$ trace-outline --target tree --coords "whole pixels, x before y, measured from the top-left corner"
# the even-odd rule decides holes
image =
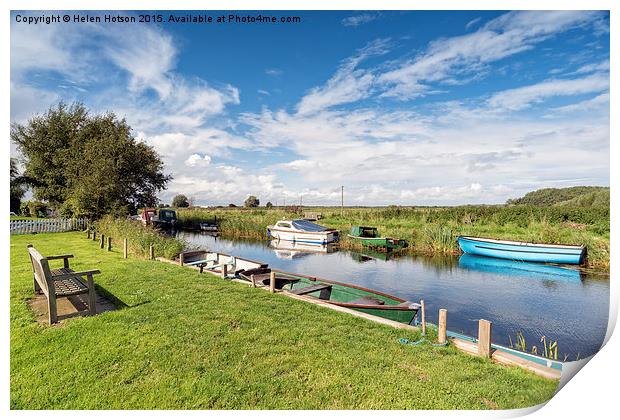
[[[23,177],[19,173],[17,166],[17,160],[11,157],[10,160],[10,211],[16,213],[20,213],[21,200],[25,193],[25,181]]]
[[[179,207],[189,207],[190,205],[188,199],[185,195],[181,194],[177,194],[173,199],[172,203],[172,207],[178,208]]]
[[[124,119],[118,119],[115,114],[110,112],[100,115],[90,115],[82,104],[76,103],[69,106],[61,102],[56,107],[52,107],[44,114],[33,117],[25,125],[11,124],[11,138],[25,158],[24,177],[33,188],[34,198],[46,201],[53,207],[57,207],[62,215],[69,216],[98,218],[105,214],[125,214],[135,212],[138,208],[155,206],[157,202],[156,193],[165,188],[171,177],[163,173],[163,162],[151,146],[136,140],[131,133],[131,128]]]
[[[266,208],[270,209],[271,207],[272,209],[273,205],[271,202],[267,202],[266,204]]]
[[[227,206],[230,208],[234,208],[237,207],[235,204],[231,203]]]
[[[244,202],[244,206],[247,207],[258,207],[260,203],[259,199],[256,197],[252,195],[250,195]]]

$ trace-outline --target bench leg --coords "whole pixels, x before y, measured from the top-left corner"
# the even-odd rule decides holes
[[[88,301],[89,311],[90,315],[96,315],[96,299],[94,282],[92,274],[88,274],[90,275],[87,275],[88,281],[88,289],[89,287],[88,296]]]
[[[58,322],[57,311],[57,305],[55,293],[52,293],[51,290],[47,297],[48,299],[48,317],[49,323],[50,325],[54,324]]]

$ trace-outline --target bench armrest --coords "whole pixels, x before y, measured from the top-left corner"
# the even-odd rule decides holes
[[[65,254],[67,255],[58,255],[48,256],[44,257],[48,260],[65,259],[71,258],[74,258],[74,255],[70,254]]]
[[[81,271],[63,274],[55,275],[52,276],[53,280],[63,280],[71,278],[77,276],[85,276],[89,275],[100,274],[100,270],[88,270],[86,271]]]

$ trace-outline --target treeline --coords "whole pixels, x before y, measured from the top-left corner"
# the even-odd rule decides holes
[[[529,192],[520,198],[507,200],[507,204],[512,205],[553,206],[570,206],[593,207],[609,207],[610,203],[610,187],[586,186],[576,186],[578,187],[558,188],[547,188]]]

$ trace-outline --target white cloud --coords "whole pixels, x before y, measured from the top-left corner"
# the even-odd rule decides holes
[[[185,162],[186,166],[195,167],[199,166],[202,167],[208,166],[211,162],[211,157],[207,155],[201,156],[202,155],[195,153],[197,154],[192,154]]]
[[[527,108],[534,104],[539,103],[549,98],[563,96],[570,96],[598,92],[609,89],[609,75],[596,74],[579,79],[558,79],[550,80],[528,86],[505,90],[495,94],[488,100],[488,106],[494,110],[506,110],[515,111]]]
[[[357,26],[373,21],[379,17],[379,13],[365,13],[361,14],[355,15],[342,19],[341,23],[345,26]]]
[[[480,71],[487,64],[532,48],[536,44],[560,32],[600,20],[601,15],[596,12],[570,11],[536,12],[519,11],[507,13],[491,21],[473,33],[434,41],[429,44],[428,48],[414,59],[404,63],[394,70],[383,73],[378,79],[387,89],[382,96],[409,99],[422,95],[429,90],[429,84],[441,82],[454,76]]]
[[[370,43],[363,48],[357,51],[355,55],[345,60],[332,78],[330,78],[324,86],[314,88],[302,98],[297,107],[299,113],[304,114],[315,112],[337,105],[358,101],[369,96],[375,77],[371,72],[357,68],[360,63],[370,57],[385,54],[388,50],[389,39],[379,39]]]
[[[275,68],[267,68],[269,69],[265,69],[265,74],[269,75],[270,76],[279,76],[283,74],[283,72],[281,69]]]

